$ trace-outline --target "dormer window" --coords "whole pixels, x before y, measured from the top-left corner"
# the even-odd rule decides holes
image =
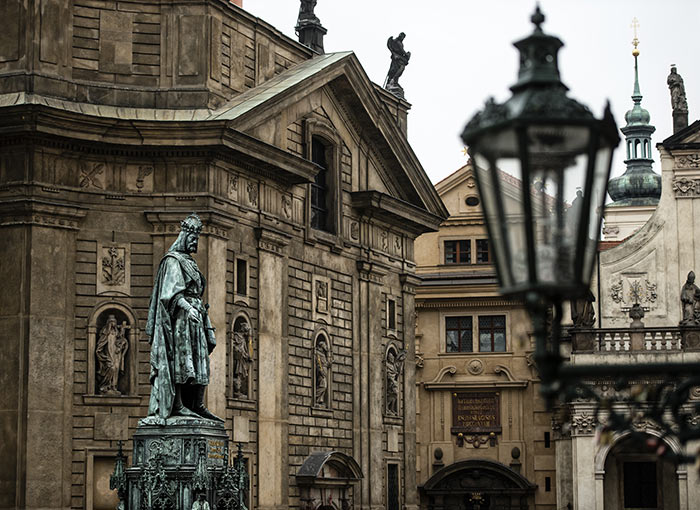
[[[311,224],[312,228],[328,232],[332,232],[329,219],[329,186],[330,182],[329,175],[329,159],[330,146],[323,141],[320,137],[312,136],[312,162],[318,165],[319,169],[314,181],[311,185]]]

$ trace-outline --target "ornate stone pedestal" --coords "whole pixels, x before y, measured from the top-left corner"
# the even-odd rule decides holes
[[[112,488],[118,490],[125,509],[130,510],[191,510],[197,500],[196,510],[205,510],[204,499],[210,509],[245,510],[243,495],[237,487],[247,487],[247,476],[240,451],[235,466],[229,466],[229,441],[222,423],[204,419],[173,417],[167,419],[165,426],[149,424],[149,418],[142,420],[133,438],[134,443],[132,465],[124,470],[123,457],[117,459],[117,466],[111,482]]]

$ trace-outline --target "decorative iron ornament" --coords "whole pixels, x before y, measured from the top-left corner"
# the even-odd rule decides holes
[[[118,450],[115,461],[115,468],[113,473],[110,477],[110,490],[117,490],[117,494],[119,499],[117,510],[125,510],[125,502],[127,498],[127,479],[125,469],[127,458],[123,451],[123,440],[117,441],[118,446]]]
[[[659,456],[670,458],[680,463],[694,463],[700,451],[688,454],[677,451],[668,445],[684,446],[689,442],[700,438],[700,401],[694,391],[700,384],[700,376],[691,376],[680,380],[677,375],[661,375],[666,374],[688,373],[687,368],[660,363],[653,365],[658,375],[643,379],[631,373],[636,368],[632,366],[629,374],[623,374],[613,380],[600,380],[596,383],[570,379],[561,395],[563,401],[573,403],[594,403],[593,409],[579,414],[568,415],[568,408],[557,421],[568,422],[574,435],[583,435],[595,433],[598,444],[610,444],[615,433],[623,433],[645,445]]]
[[[216,510],[248,510],[245,504],[246,489],[248,485],[249,476],[247,472],[242,451],[242,444],[239,442],[237,455],[232,465],[228,464],[228,455],[226,455],[226,468],[219,478],[216,491],[217,499]]]
[[[176,485],[174,481],[168,479],[164,466],[164,456],[160,448],[153,450],[141,475],[137,483],[141,494],[140,510],[175,510]]]
[[[202,493],[206,493],[209,487],[209,475],[207,471],[206,458],[206,441],[200,441],[198,447],[198,454],[196,466],[192,479],[192,489],[195,494]]]

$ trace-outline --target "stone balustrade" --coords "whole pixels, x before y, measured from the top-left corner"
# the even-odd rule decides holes
[[[633,352],[671,352],[695,350],[700,350],[700,327],[677,327],[620,328],[581,329],[575,328],[569,331],[571,337],[573,353],[589,353],[594,352],[603,354],[608,353]]]

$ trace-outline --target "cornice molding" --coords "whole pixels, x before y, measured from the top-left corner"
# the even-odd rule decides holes
[[[25,225],[31,225],[72,230],[79,230],[80,223],[87,213],[87,208],[75,205],[22,197],[24,198],[4,199],[0,202],[0,226]]]

